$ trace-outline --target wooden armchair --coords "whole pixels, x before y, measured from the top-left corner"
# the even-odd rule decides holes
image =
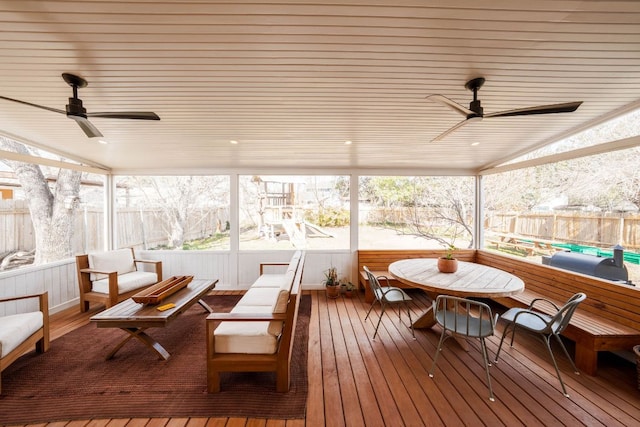
[[[42,353],[48,351],[50,344],[49,329],[48,296],[47,291],[39,294],[27,295],[0,299],[0,303],[12,301],[24,300],[34,298],[38,298],[39,304],[39,311],[21,313],[4,316],[0,316],[0,394],[1,392],[1,373],[10,365],[34,345],[37,352]]]
[[[80,299],[80,312],[86,312],[89,308],[90,302],[101,303],[108,308],[130,297],[142,289],[162,280],[162,261],[136,259],[133,249],[126,248],[112,251],[84,254],[76,256],[76,262]],[[149,272],[137,269],[139,263],[154,265],[156,272]]]

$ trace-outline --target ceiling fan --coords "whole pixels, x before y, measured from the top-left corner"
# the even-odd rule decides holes
[[[68,73],[63,73],[62,76],[65,82],[71,86],[73,90],[73,97],[69,98],[69,102],[66,106],[66,111],[15,99],[0,95],[0,99],[11,101],[62,114],[66,114],[66,116],[76,121],[77,123],[89,138],[98,137],[103,137],[102,133],[87,119],[91,117],[122,119],[155,120],[160,120],[159,116],[152,112],[104,112],[90,113],[83,107],[82,100],[78,98],[78,88],[82,88],[87,86],[87,81],[81,77]]]
[[[465,116],[465,119],[444,132],[432,140],[432,142],[440,141],[453,132],[463,126],[473,121],[479,121],[486,118],[542,114],[574,112],[583,103],[581,101],[521,108],[486,114],[483,113],[483,109],[480,101],[477,96],[479,90],[485,82],[484,78],[480,77],[470,80],[465,84],[465,88],[473,92],[473,100],[467,108],[444,96],[436,94],[427,96],[426,99],[442,104]]]

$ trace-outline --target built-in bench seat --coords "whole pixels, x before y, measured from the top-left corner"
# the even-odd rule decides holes
[[[208,389],[210,393],[220,391],[220,372],[247,372],[276,371],[276,391],[285,392],[289,390],[290,359],[301,292],[301,282],[305,256],[305,252],[297,251],[289,263],[267,263],[270,265],[279,265],[288,266],[283,274],[263,273],[265,263],[260,266],[260,276],[243,296],[230,313],[213,313],[207,317],[207,355]]]
[[[640,289],[632,286],[620,284],[548,266],[534,263],[481,250],[476,253],[476,262],[498,268],[519,276],[525,283],[525,292],[508,297],[494,298],[496,302],[507,307],[526,307],[534,298],[541,297],[562,305],[572,295],[578,292],[584,292],[588,297],[578,308],[574,314],[569,325],[562,335],[576,343],[575,361],[578,368],[588,374],[595,375],[597,371],[598,351],[631,351],[634,345],[640,344]]]

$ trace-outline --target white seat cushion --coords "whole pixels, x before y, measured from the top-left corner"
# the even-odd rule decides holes
[[[118,294],[122,294],[137,289],[153,284],[157,283],[157,276],[155,273],[140,271],[134,271],[129,273],[123,274],[118,276]],[[95,292],[107,294],[109,293],[109,287],[108,278],[106,279],[98,280],[93,282],[93,291]]]
[[[250,314],[259,313],[269,313],[268,307],[264,306],[237,306],[230,312],[235,313],[246,313]],[[268,333],[276,337],[277,337],[281,334],[283,322],[281,321],[270,321],[268,327]]]
[[[282,329],[282,322],[239,322],[221,322],[214,331],[215,339],[215,352],[220,353],[266,354],[274,354],[277,349],[278,339]],[[235,313],[270,313],[271,309],[267,306],[237,306],[230,312]]]
[[[33,334],[43,327],[43,312],[37,311],[0,317],[0,357],[4,357],[22,343]]]
[[[131,272],[136,271],[133,255],[131,249],[126,248],[112,251],[88,253],[89,267],[93,269],[106,272],[115,272],[119,275]],[[104,279],[107,275],[92,273],[90,279],[92,281]]]

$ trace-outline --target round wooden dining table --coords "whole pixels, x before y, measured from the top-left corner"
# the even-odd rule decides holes
[[[454,273],[442,273],[437,269],[437,258],[416,258],[402,260],[391,263],[388,268],[389,274],[399,281],[409,286],[422,289],[434,300],[439,295],[449,295],[467,298],[471,297],[486,298],[507,296],[519,293],[524,290],[524,282],[516,276],[505,271],[488,266],[469,262],[458,261],[458,270]],[[432,305],[419,319],[414,322],[414,328],[431,328],[436,322]]]

